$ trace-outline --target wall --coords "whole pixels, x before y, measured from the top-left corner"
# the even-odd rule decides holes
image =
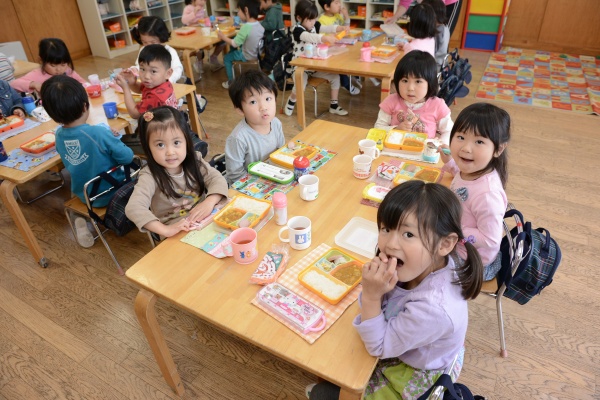
[[[0,0],[0,8],[2,12],[2,23],[0,27],[0,42],[21,41],[29,61],[38,61],[38,42],[45,37],[57,37],[62,39],[66,44],[73,59],[83,57],[91,54],[86,34],[81,19],[76,0]]]

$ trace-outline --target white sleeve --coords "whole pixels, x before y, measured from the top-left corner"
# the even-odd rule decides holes
[[[377,120],[374,126],[375,128],[384,129],[389,131],[391,129],[395,127],[391,125],[392,116],[384,111],[380,109]]]
[[[451,118],[451,113],[448,114],[448,115],[441,119],[438,123],[438,129],[441,135],[440,139],[444,144],[449,145],[450,138],[450,134],[453,126],[453,122]]]
[[[336,33],[337,27],[337,25],[321,25],[319,31],[319,33]]]
[[[173,85],[182,77],[183,73],[183,66],[179,57],[177,50],[176,50],[170,46],[166,45],[165,44],[165,48],[170,52],[172,58],[171,65],[173,72],[169,80]]]

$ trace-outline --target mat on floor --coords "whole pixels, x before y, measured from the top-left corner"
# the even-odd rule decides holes
[[[476,97],[480,98],[533,106],[571,111],[581,113],[591,113],[600,114],[600,57],[566,54],[515,48],[503,48],[499,53],[492,53],[477,91]]]

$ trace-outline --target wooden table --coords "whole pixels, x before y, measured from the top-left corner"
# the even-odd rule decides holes
[[[291,65],[296,66],[295,75],[295,82],[301,82],[302,77],[305,70],[310,70],[374,78],[381,79],[381,102],[389,95],[391,87],[391,82],[399,57],[389,64],[375,62],[369,63],[360,61],[360,52],[363,42],[359,41],[353,45],[347,47],[349,50],[343,53],[334,55],[324,60],[317,60],[300,57],[296,58],[291,61]],[[298,123],[303,130],[306,126],[304,91],[300,90],[296,90],[297,101]],[[385,35],[381,35],[370,42],[374,46],[382,45]]]
[[[33,63],[26,60],[16,60],[13,62],[14,72],[14,78],[18,78],[26,74],[35,69],[40,67],[40,64],[36,63]]]
[[[171,39],[167,44],[175,49],[183,51],[182,60],[183,68],[187,77],[189,77],[193,82],[194,78],[191,60],[191,54],[196,52],[197,50],[210,48],[221,41],[213,30],[210,36],[203,36],[201,32],[202,27],[196,25],[196,32],[190,35],[179,35],[173,32],[171,36]],[[228,27],[232,25],[232,21],[230,17],[227,22],[219,23],[219,27]],[[237,31],[233,31],[227,34],[227,36],[232,37],[236,35]]]
[[[50,168],[60,165],[61,161],[60,156],[56,156],[26,172],[0,165],[0,180],[4,180],[0,185],[0,197],[24,239],[26,244],[35,260],[45,268],[48,264],[49,260],[45,258],[42,250],[19,206],[13,194],[13,190],[16,186],[30,181]],[[110,127],[118,130],[130,128],[129,122],[121,118],[107,120],[102,106],[104,102],[114,101],[118,103],[124,100],[122,94],[117,94],[112,88],[103,92],[102,96],[91,100],[88,123],[95,124],[106,121]],[[56,127],[58,123],[50,121],[5,140],[3,144],[7,153],[24,143]],[[175,84],[175,93],[177,97],[187,96],[188,104],[192,104],[190,96],[195,96],[195,87],[191,85]],[[193,110],[197,120],[196,108],[191,106]]]
[[[360,399],[377,360],[368,354],[359,336],[350,323],[360,310],[357,302],[350,306],[334,325],[312,345],[250,303],[261,287],[247,282],[259,261],[247,265],[236,264],[232,258],[217,259],[198,249],[180,241],[185,232],[164,241],[128,270],[125,275],[141,288],[135,300],[135,312],[166,381],[179,395],[183,395],[184,388],[158,323],[154,306],[157,299],[161,298],[232,334],[341,387],[340,399]],[[312,220],[312,246],[304,251],[291,250],[290,267],[323,242],[335,247],[334,237],[352,217],[359,216],[372,221],[376,220],[376,208],[360,204],[362,190],[369,182],[354,178],[352,174],[352,158],[358,151],[358,140],[365,138],[368,130],[319,120],[295,137],[339,153],[315,174],[320,178],[320,192],[317,201],[307,202],[300,199],[298,188],[288,192],[288,216],[305,215]],[[272,219],[259,233],[258,245],[261,256],[270,250],[271,244],[279,242],[278,235],[279,228]],[[388,159],[383,155],[375,163]],[[238,194],[231,189],[230,195]]]

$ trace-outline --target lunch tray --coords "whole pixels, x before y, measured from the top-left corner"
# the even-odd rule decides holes
[[[21,145],[20,149],[26,153],[38,156],[47,153],[55,148],[55,136],[54,132],[45,132],[45,133]]]
[[[389,131],[384,140],[384,147],[391,149],[407,151],[418,152],[422,152],[425,144],[426,139],[428,138],[427,134],[418,132],[411,132],[400,130],[396,130],[394,129]],[[395,143],[390,141],[392,137],[400,137],[399,143]]]
[[[244,220],[248,221],[247,227],[253,228],[266,216],[271,208],[271,202],[254,198],[241,194],[232,197],[234,198],[214,216],[214,221],[218,226],[229,229],[234,230],[240,227],[240,222]],[[258,209],[263,209],[258,213],[252,213],[247,206],[251,204]]]
[[[404,162],[401,166],[399,171],[396,175],[393,180],[393,186],[396,186],[407,181],[412,180],[421,180],[425,182],[436,183],[440,178],[443,172],[438,168],[423,166],[419,165],[408,162]]]
[[[270,154],[269,159],[274,163],[278,165],[292,169],[294,169],[293,162],[296,157],[303,156],[310,160],[316,155],[319,150],[314,147],[301,142],[293,142],[295,147],[290,149],[289,144],[287,144],[274,152]]]

